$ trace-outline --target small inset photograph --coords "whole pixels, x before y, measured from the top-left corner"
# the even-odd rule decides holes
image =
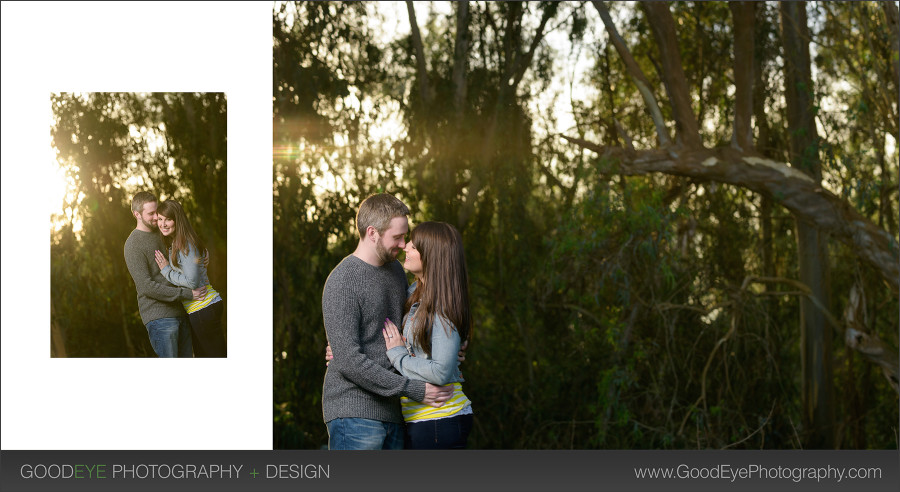
[[[50,215],[51,257],[51,357],[227,357],[227,319],[225,305],[227,294],[227,117],[225,93],[52,93],[50,145],[55,202]]]

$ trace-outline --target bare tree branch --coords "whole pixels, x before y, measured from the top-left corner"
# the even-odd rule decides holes
[[[881,1],[880,4],[886,16],[888,31],[891,37],[891,61],[893,66],[892,74],[895,87],[895,91],[900,89],[900,32],[897,31],[900,29],[900,10],[896,4],[892,1]]]
[[[857,283],[851,289],[844,315],[847,328],[844,334],[844,339],[847,346],[857,351],[871,362],[880,366],[884,375],[895,390],[900,392],[900,358],[896,349],[880,339],[873,333],[868,333],[864,326],[868,323],[865,314],[865,303],[862,289]]]
[[[607,8],[602,2],[595,0],[592,3],[600,15],[613,44],[623,61],[629,73],[644,101],[647,109],[654,123],[661,146],[665,147],[672,143],[665,125],[663,117],[648,80],[638,65],[613,22]]]
[[[416,20],[416,16],[414,6],[412,1],[406,1],[406,3],[415,53],[417,66],[417,76],[422,102],[427,105],[431,103],[433,98],[433,90],[428,82],[428,75],[423,44],[420,31]]]
[[[895,292],[900,291],[900,252],[896,239],[856,211],[852,206],[822,187],[807,175],[794,168],[751,152],[741,152],[728,147],[684,151],[680,154],[657,149],[638,151],[632,158],[621,148],[605,148],[581,139],[563,136],[566,140],[610,158],[614,161],[611,173],[637,175],[657,172],[733,184],[768,196],[789,210],[800,220],[811,224],[852,248],[860,258],[878,271],[889,287]]]
[[[640,2],[646,15],[657,42],[660,52],[662,67],[661,73],[670,91],[670,98],[676,123],[677,133],[683,145],[689,148],[702,148],[702,142],[700,136],[698,123],[691,107],[691,99],[689,87],[683,68],[678,46],[674,20],[666,2]]]
[[[868,360],[880,366],[884,375],[888,380],[890,385],[897,391],[900,392],[900,386],[897,385],[900,380],[900,370],[898,370],[898,360],[897,349],[889,345],[874,335],[854,328],[848,327],[845,333],[845,342],[847,346],[858,352]]]
[[[625,144],[625,150],[633,152],[635,149],[632,138],[625,128],[618,119],[614,119],[614,124],[616,129],[618,133],[622,138]]]
[[[496,136],[498,129],[500,114],[516,96],[517,87],[530,65],[537,47],[543,38],[547,23],[556,14],[557,4],[549,4],[543,13],[541,22],[535,33],[528,54],[522,55],[517,51],[521,40],[521,24],[523,11],[521,3],[512,2],[509,6],[507,14],[504,42],[505,63],[501,86],[482,141],[481,157],[485,162],[481,169],[488,170],[496,148]],[[464,228],[475,209],[476,200],[486,184],[479,172],[473,172],[463,204],[458,213],[458,226]]]
[[[559,5],[555,3],[551,3],[544,9],[541,20],[530,45],[528,52],[523,57],[517,53],[516,63],[514,67],[515,77],[511,85],[514,90],[518,86],[531,64],[536,50],[543,38],[545,33],[546,25],[556,12]]]

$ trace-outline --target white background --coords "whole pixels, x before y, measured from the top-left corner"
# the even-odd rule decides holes
[[[272,449],[272,103],[272,3],[2,3],[2,205],[2,312],[0,318],[2,361],[1,449]],[[226,92],[228,116],[228,243],[229,249],[228,358],[219,360],[184,359],[50,358],[50,215],[59,197],[51,196],[54,168],[48,159],[51,92]]]

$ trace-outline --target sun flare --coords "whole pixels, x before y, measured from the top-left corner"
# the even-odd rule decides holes
[[[67,223],[71,223],[75,234],[82,230],[82,222],[75,212],[77,205],[83,198],[83,193],[78,193],[76,184],[67,169],[58,160],[58,150],[51,145],[50,149],[51,169],[51,175],[48,181],[48,188],[50,196],[51,231],[56,232],[63,228]]]

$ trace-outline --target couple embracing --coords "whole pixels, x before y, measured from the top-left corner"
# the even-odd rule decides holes
[[[472,405],[462,390],[463,378],[458,366],[463,357],[458,355],[468,340],[472,328],[468,291],[468,281],[461,236],[453,226],[438,222],[423,222],[413,229],[407,242],[409,208],[390,194],[376,194],[364,200],[357,214],[356,223],[360,238],[357,248],[334,268],[325,284],[322,303],[325,328],[331,353],[323,387],[323,413],[329,436],[329,449],[464,449],[473,421]],[[416,278],[408,286],[404,268]],[[406,253],[403,265],[396,259],[401,249]]]
[[[127,239],[124,248],[126,264],[135,284],[140,315],[145,326],[152,346],[158,357],[226,357],[226,345],[221,325],[224,309],[222,298],[209,283],[207,274],[208,254],[203,243],[193,229],[180,204],[173,200],[166,200],[157,206],[157,198],[151,193],[144,191],[136,194],[132,201],[132,214],[136,220],[136,226]]]

